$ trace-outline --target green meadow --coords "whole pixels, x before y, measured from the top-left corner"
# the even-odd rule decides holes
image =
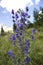
[[[39,28],[39,30],[37,30],[37,34],[34,35],[35,39],[34,37],[34,41],[30,39],[32,38],[30,36],[32,32],[32,28],[29,29],[27,29],[25,33],[26,38],[30,41],[30,56],[32,60],[30,64],[31,65],[43,65],[43,28]],[[9,59],[8,52],[10,50],[14,50],[14,48],[13,43],[10,39],[10,37],[12,33],[8,32],[10,33],[5,34],[7,35],[1,36],[0,34],[0,65],[14,65],[14,64],[10,58]],[[16,52],[17,55],[18,49],[15,50]],[[18,56],[19,58],[19,55]]]

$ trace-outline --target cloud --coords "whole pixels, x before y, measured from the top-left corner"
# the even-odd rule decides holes
[[[30,6],[34,5],[33,4],[32,0],[3,0],[0,2],[0,6],[7,9],[10,13],[13,8],[16,12],[20,7],[21,9],[26,8],[24,7],[28,4]]]
[[[40,1],[41,0],[35,0],[35,4],[38,5]]]

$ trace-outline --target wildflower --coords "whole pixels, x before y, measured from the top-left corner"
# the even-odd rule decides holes
[[[15,22],[14,18],[13,21],[14,22]]]
[[[27,16],[27,13],[23,12],[22,11],[22,16],[25,17]]]
[[[17,29],[16,27],[16,33],[20,32],[19,31],[18,27]]]
[[[9,51],[8,54],[10,57],[14,58],[15,55],[14,55],[13,51]]]
[[[24,21],[26,21],[26,18],[24,18]]]
[[[16,38],[19,38],[19,36],[17,32],[16,34]]]
[[[34,36],[32,35],[31,34],[31,39],[34,40]]]
[[[12,8],[12,13],[14,16],[14,10]]]
[[[29,10],[27,6],[26,9],[27,13]]]
[[[29,50],[27,46],[26,45],[24,50],[25,54],[29,53]]]
[[[30,46],[30,44],[29,40],[26,40],[26,46]]]
[[[25,60],[25,63],[28,64],[30,63],[31,59],[31,58],[27,56]]]
[[[13,41],[16,41],[16,39],[14,35],[15,34],[12,34],[10,39]]]
[[[23,23],[19,23],[18,26],[20,29],[23,29]]]
[[[33,29],[32,32],[34,34],[38,33],[37,32],[36,29]]]
[[[22,35],[22,33],[24,32],[20,31],[20,35]]]
[[[17,34],[19,33],[16,33],[16,37],[18,40],[19,42],[21,40],[19,35]]]
[[[12,16],[13,19],[16,17]]]
[[[16,12],[16,19],[19,18],[18,14]]]

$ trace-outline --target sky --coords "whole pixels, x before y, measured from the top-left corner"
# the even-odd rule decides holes
[[[11,12],[13,8],[15,12],[20,8],[21,9],[25,9],[26,5],[27,6],[29,7],[29,11],[30,19],[29,19],[32,23],[34,19],[33,16],[34,7],[35,8],[40,9],[38,8],[43,7],[43,0],[0,0],[0,24],[4,24],[8,26],[11,26],[11,28],[13,24],[12,19],[12,17]]]

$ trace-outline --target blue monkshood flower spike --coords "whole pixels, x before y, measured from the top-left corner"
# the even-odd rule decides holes
[[[9,51],[8,54],[10,57],[14,58],[15,55],[14,55],[13,51]]]
[[[10,39],[13,41],[16,41],[16,39],[14,35],[15,34],[12,34]]]
[[[12,8],[12,13],[14,16],[14,10]]]
[[[27,6],[26,9],[27,13],[29,10]]]
[[[25,63],[28,64],[30,63],[31,59],[31,58],[27,56],[26,60],[25,58]]]

